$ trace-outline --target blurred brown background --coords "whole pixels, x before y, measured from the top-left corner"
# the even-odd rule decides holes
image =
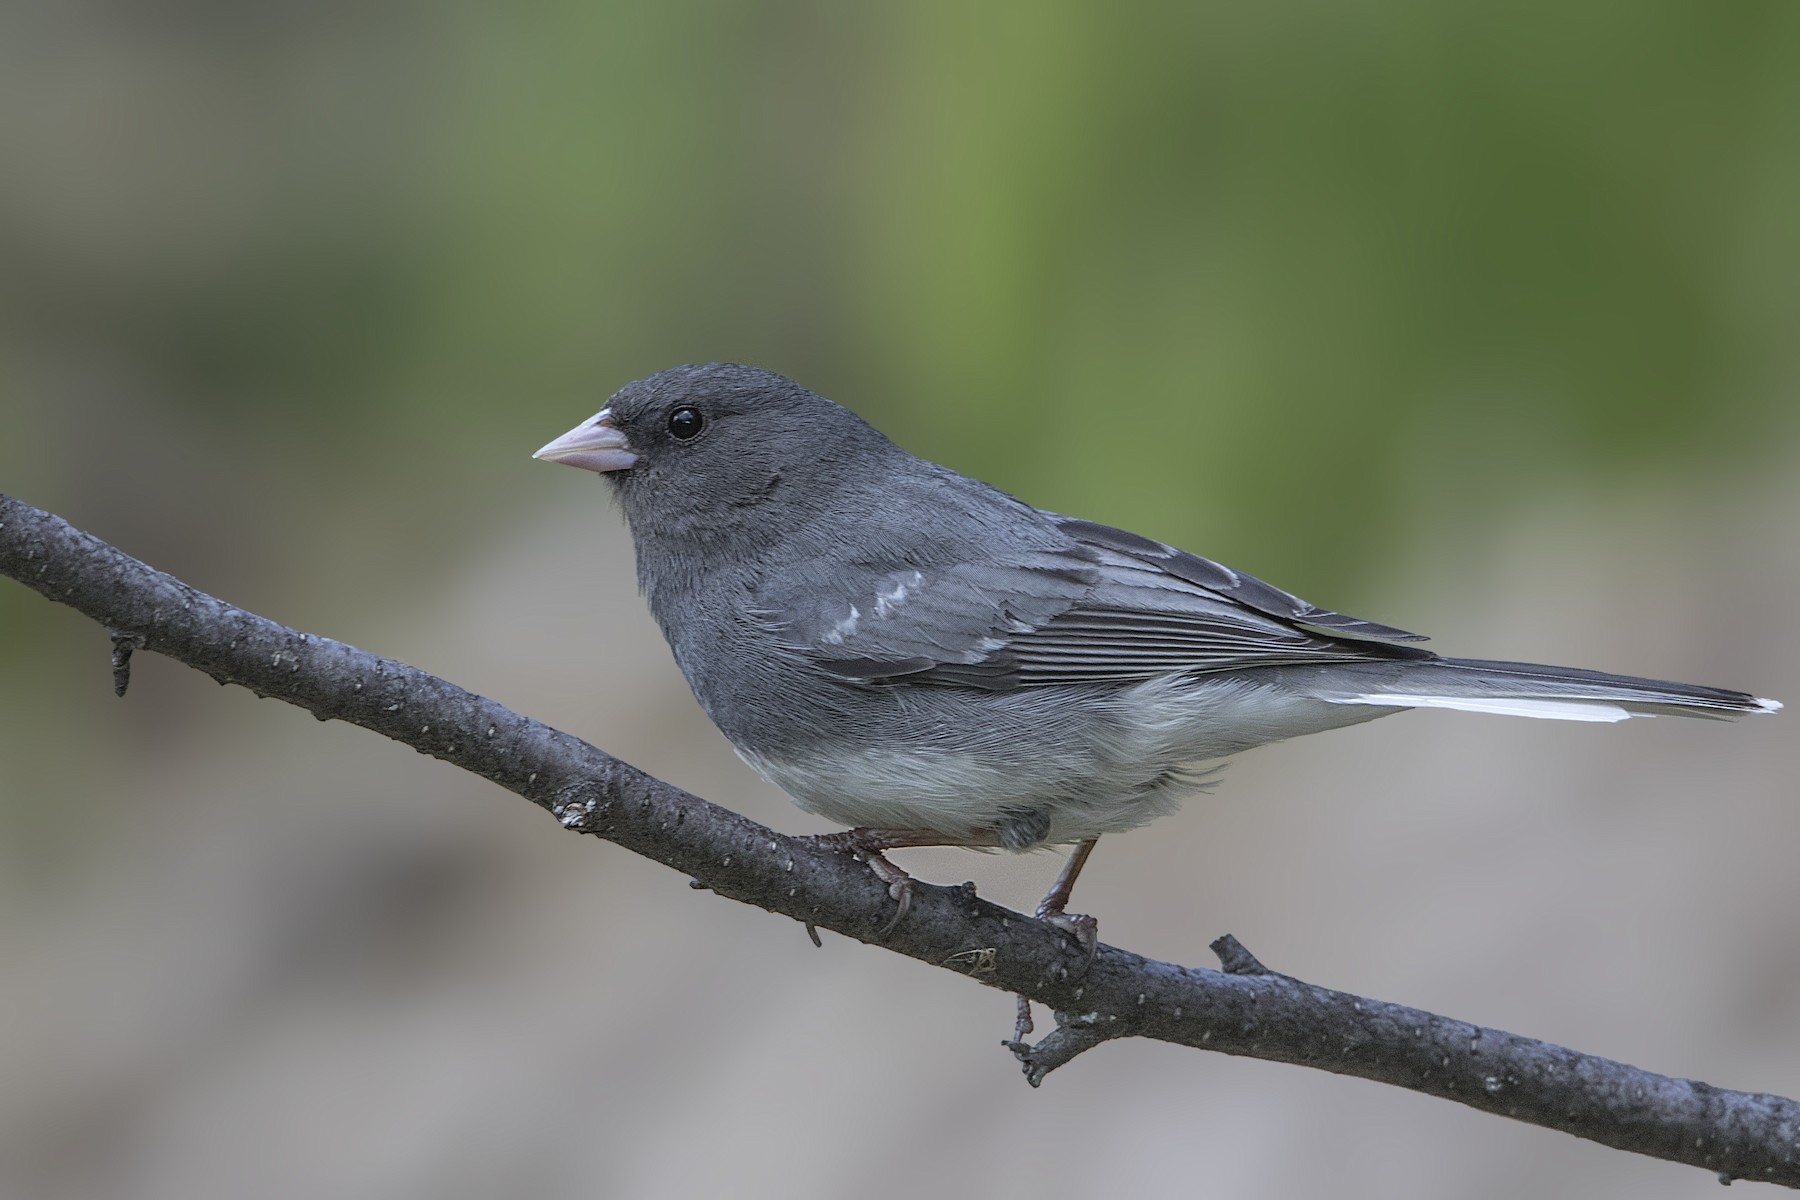
[[[227,600],[438,672],[784,830],[821,829],[743,768],[698,714],[634,593],[627,542],[600,483],[528,458],[629,379],[681,361],[742,360],[780,370],[858,409],[910,448],[1052,507],[1168,538],[1354,614],[1434,633],[1445,649],[1694,679],[1800,701],[1800,336],[1800,8],[1790,3],[1234,4],[422,3],[28,2],[0,9],[0,486]],[[1355,1080],[1149,1045],[1109,1045],[1029,1091],[1000,1047],[1011,1004],[960,979],[724,902],[429,759],[145,657],[125,702],[110,696],[104,632],[18,587],[0,585],[0,1195],[36,1198],[997,1195],[1694,1196],[1707,1177]],[[1177,818],[1101,846],[1078,898],[1113,942],[1190,964],[1228,930],[1281,971],[1727,1086],[1800,1094],[1800,756],[1792,713],[1728,726],[1666,719],[1599,727],[1422,713],[1255,753]],[[1018,906],[1036,900],[1057,862],[943,853],[905,861]]]

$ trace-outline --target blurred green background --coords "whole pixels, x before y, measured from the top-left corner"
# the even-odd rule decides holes
[[[1253,571],[1322,604],[1434,633],[1460,653],[1561,659],[1800,697],[1793,598],[1800,583],[1800,8],[1789,2],[1082,4],[157,2],[0,9],[0,485],[202,588],[288,623],[418,662],[785,829],[815,828],[739,766],[699,718],[631,593],[629,551],[599,487],[527,457],[629,380],[681,361],[738,360],[779,370],[858,410],[909,448],[1059,510],[1142,530]],[[1028,1095],[997,1050],[1005,1003],[841,942],[819,957],[795,930],[712,901],[447,770],[152,660],[123,705],[108,694],[104,633],[19,587],[0,586],[0,1113],[0,1190],[10,1195],[605,1195],[905,1193],[941,1181],[1038,1196],[1087,1177],[1077,1142],[1139,1189],[1214,1172],[1241,1194],[1515,1195],[1549,1186],[1615,1195],[1685,1194],[1704,1179],[1344,1081],[1148,1048],[1110,1048]],[[1778,720],[1730,728],[1655,721],[1600,732],[1430,716],[1246,759],[1219,796],[1096,857],[1092,900],[1111,940],[1193,963],[1229,927],[1279,969],[1732,1085],[1800,1092],[1800,943],[1792,926],[1795,756]],[[921,856],[924,873],[1028,904],[1055,863]],[[1645,995],[1697,951],[1706,942],[1715,987]]]

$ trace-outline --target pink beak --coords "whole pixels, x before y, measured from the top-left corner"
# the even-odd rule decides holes
[[[603,409],[597,414],[541,448],[532,456],[537,459],[564,464],[600,473],[626,469],[635,465],[639,456],[632,451],[624,434],[611,423],[610,409]]]

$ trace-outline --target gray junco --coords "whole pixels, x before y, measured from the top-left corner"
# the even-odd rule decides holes
[[[1417,646],[1421,636],[1318,608],[1241,572],[1132,533],[1038,509],[993,487],[907,453],[850,411],[774,373],[737,364],[678,366],[623,387],[601,412],[539,450],[535,457],[600,472],[613,484],[633,536],[639,583],[699,704],[747,762],[807,810],[856,828],[840,838],[867,859],[905,909],[908,880],[879,853],[900,846],[949,845],[1023,850],[1046,844],[1079,844],[1040,913],[1093,945],[1093,923],[1063,912],[1075,875],[1098,836],[1139,826],[1171,811],[1203,776],[1203,765],[1256,746],[1421,707],[1585,721],[1614,721],[1642,713],[1719,717],[1780,710],[1781,704],[1735,691],[1555,666],[1445,658]]]

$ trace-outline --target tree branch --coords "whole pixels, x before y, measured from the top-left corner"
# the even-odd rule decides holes
[[[1778,1096],[1724,1090],[1417,1010],[1321,988],[1271,971],[1229,936],[1213,944],[1224,971],[1180,967],[1103,944],[1085,973],[1081,949],[1054,927],[976,898],[971,888],[918,884],[909,915],[879,945],[1051,1007],[1058,1027],[1033,1046],[1010,1042],[1032,1084],[1080,1053],[1113,1038],[1132,1036],[1322,1069],[1400,1086],[1622,1149],[1711,1170],[1721,1176],[1800,1186],[1800,1104]],[[568,829],[601,837],[692,876],[697,887],[865,942],[874,942],[893,911],[886,887],[849,854],[780,833],[670,786],[570,736],[405,664],[286,627],[206,595],[36,508],[0,494],[0,572],[92,618],[111,634],[115,688],[123,693],[133,648],[164,654],[225,682],[302,707],[321,719],[345,720],[484,777],[552,812]]]

